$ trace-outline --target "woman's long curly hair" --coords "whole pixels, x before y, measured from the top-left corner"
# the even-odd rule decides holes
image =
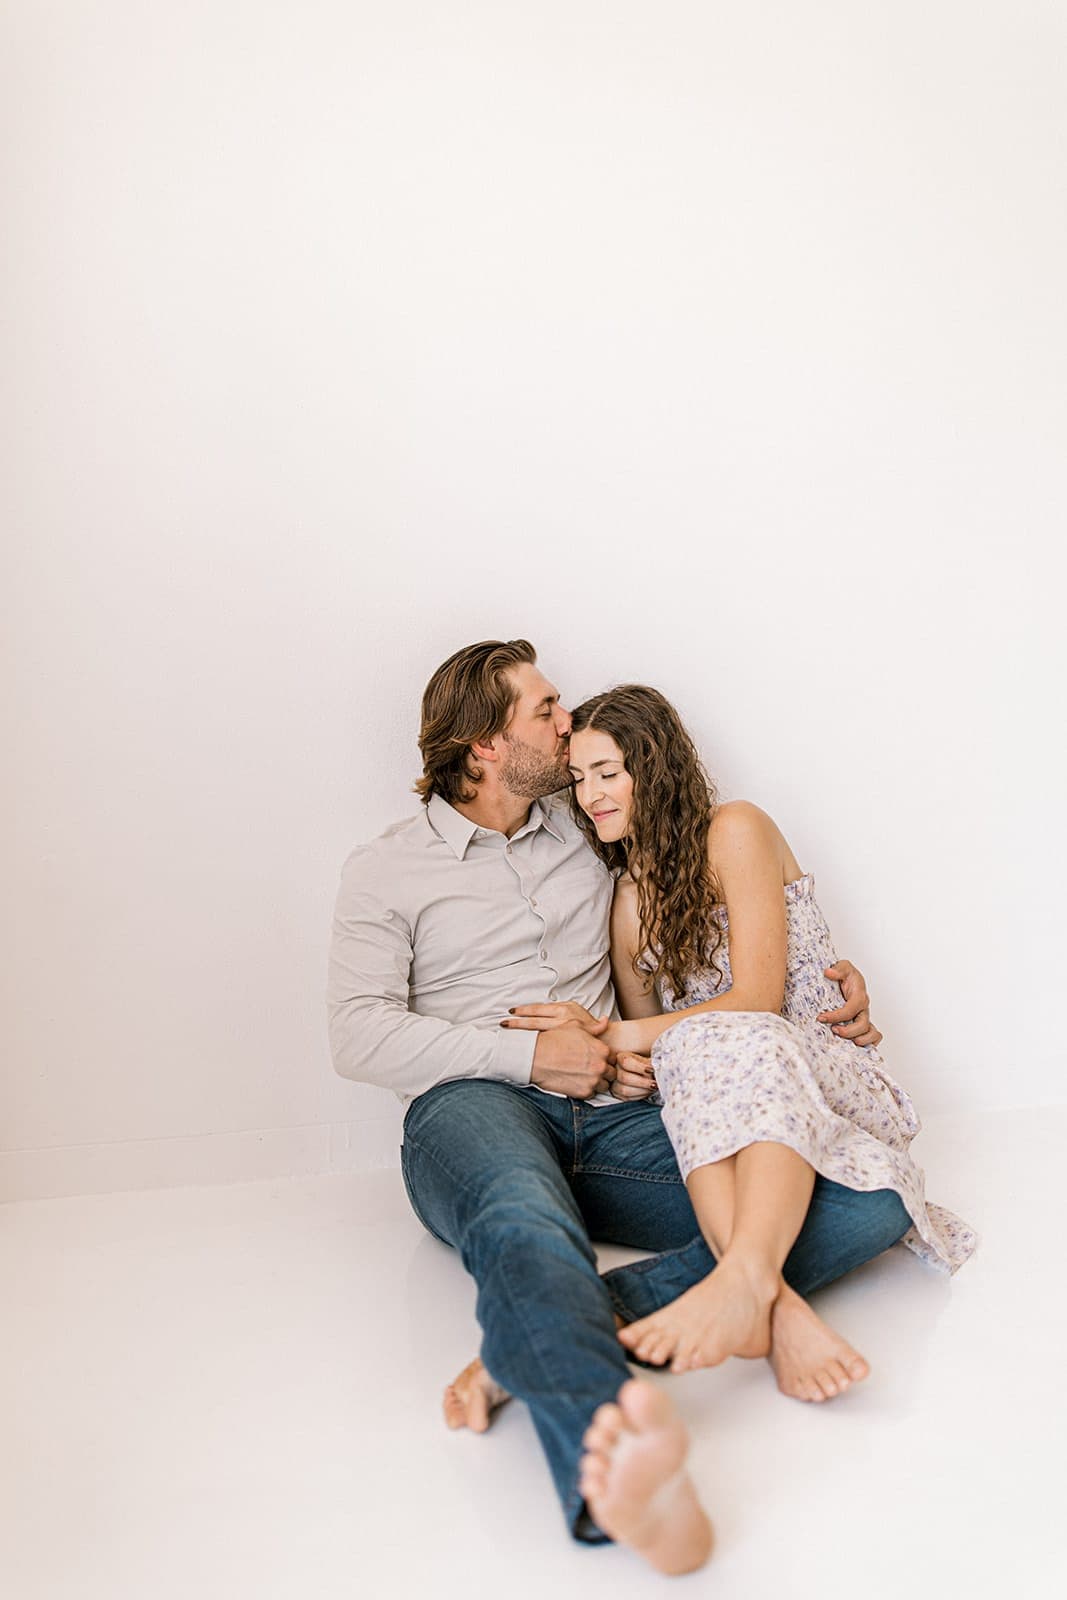
[[[571,796],[573,813],[592,847],[610,869],[631,868],[636,881],[640,937],[633,964],[636,972],[679,995],[695,970],[711,965],[723,938],[717,912],[722,896],[708,861],[708,831],[718,795],[677,712],[661,693],[649,686],[621,685],[585,701],[572,714],[572,734],[590,728],[611,736],[622,754],[634,787],[629,832],[624,841],[601,843],[591,820]]]

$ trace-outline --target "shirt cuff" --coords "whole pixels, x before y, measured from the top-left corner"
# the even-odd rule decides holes
[[[490,1075],[520,1085],[530,1085],[533,1060],[539,1034],[536,1030],[500,1029],[496,1040]]]

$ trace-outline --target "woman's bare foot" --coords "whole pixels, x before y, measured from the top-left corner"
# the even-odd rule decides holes
[[[732,1262],[727,1254],[711,1274],[661,1310],[618,1331],[621,1342],[640,1359],[655,1365],[670,1364],[670,1371],[677,1373],[721,1363],[732,1355],[751,1357],[768,1355],[771,1345],[771,1309],[782,1286],[780,1276],[755,1270],[740,1262]]]
[[[668,1397],[643,1380],[630,1380],[619,1390],[618,1403],[599,1406],[584,1437],[585,1452],[580,1465],[579,1489],[597,1526],[617,1542],[630,1546],[660,1572],[677,1575],[703,1566],[712,1548],[712,1530],[683,1464],[689,1447],[686,1431]]]
[[[445,1390],[443,1401],[444,1418],[449,1428],[456,1429],[467,1427],[478,1433],[485,1432],[489,1426],[491,1412],[511,1397],[506,1390],[492,1379],[479,1358],[475,1358]]]
[[[784,1286],[771,1313],[771,1345],[769,1359],[782,1393],[807,1401],[820,1402],[834,1397],[869,1375],[869,1367],[865,1359],[816,1315],[809,1305],[791,1289]]]

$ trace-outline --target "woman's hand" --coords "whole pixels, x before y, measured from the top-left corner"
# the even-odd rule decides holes
[[[614,1056],[618,1052],[639,1052],[647,1048],[638,1021],[611,1020],[608,1016],[594,1017],[586,1008],[575,1002],[555,1002],[525,1005],[511,1008],[508,1017],[502,1020],[501,1026],[542,1032],[558,1028],[566,1024],[577,1024],[594,1036],[600,1038]]]
[[[595,1036],[603,1034],[610,1024],[607,1015],[595,1018],[586,1008],[575,1002],[550,1003],[525,1005],[510,1008],[508,1017],[502,1020],[501,1027],[541,1031],[556,1028],[568,1023],[577,1023]]]
[[[628,1051],[620,1051],[616,1057],[616,1073],[614,1082],[610,1085],[610,1094],[622,1100],[632,1100],[647,1099],[658,1088],[649,1057]]]

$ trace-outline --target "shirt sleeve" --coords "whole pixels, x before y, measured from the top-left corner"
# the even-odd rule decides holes
[[[405,1101],[451,1079],[488,1078],[529,1085],[537,1032],[468,1026],[416,1014],[409,1009],[409,982],[413,958],[412,931],[404,917],[386,902],[358,853],[346,863],[336,903],[329,962],[327,1002],[330,1044],[334,1066],[341,1077],[392,1089]]]

